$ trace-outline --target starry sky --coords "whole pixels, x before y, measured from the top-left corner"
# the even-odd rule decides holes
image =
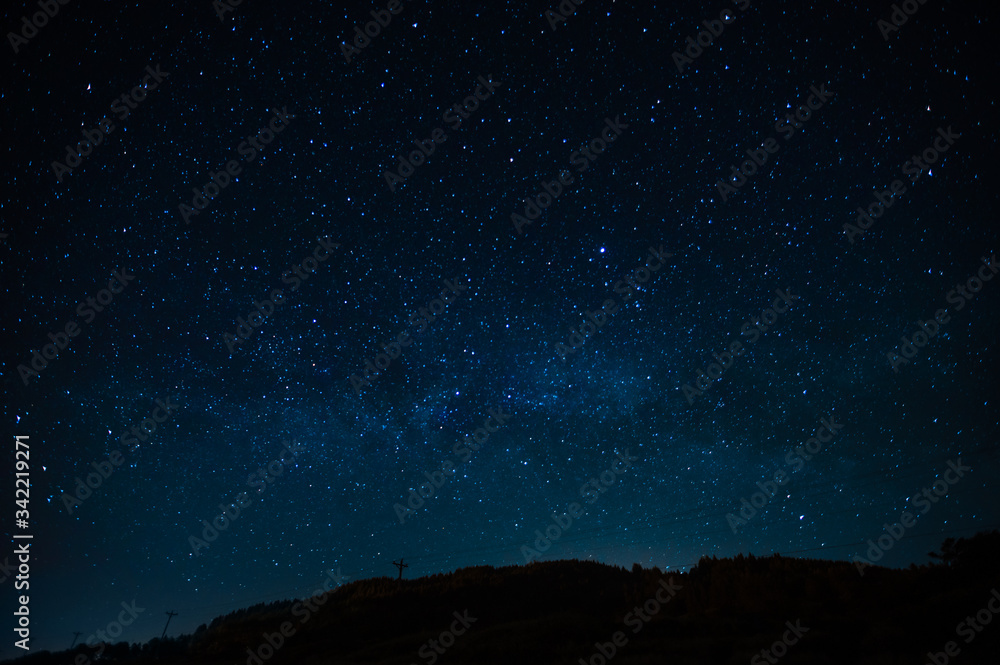
[[[589,1],[580,5],[490,3],[385,2],[222,5],[202,0],[185,3],[69,3],[16,49],[8,35],[0,88],[5,128],[0,254],[4,298],[3,421],[8,435],[30,436],[30,526],[15,527],[13,506],[4,507],[4,533],[31,533],[32,649],[62,649],[113,622],[125,600],[147,609],[119,639],[141,642],[160,635],[171,610],[170,636],[252,603],[309,595],[333,568],[350,580],[397,573],[391,561],[405,558],[407,578],[468,566],[524,564],[527,547],[576,501],[586,510],[539,556],[686,569],[704,555],[785,554],[851,561],[958,460],[969,468],[878,563],[896,568],[923,563],[943,539],[1000,525],[997,388],[1000,280],[966,288],[998,248],[994,19],[967,3],[932,0],[896,28],[891,3],[725,0],[691,3]],[[734,528],[729,517],[780,469],[788,480],[757,513]],[[890,359],[940,309],[948,321],[905,363]],[[92,494],[75,504],[76,481],[113,456],[120,463]],[[30,371],[32,356],[73,323],[76,334],[41,371]],[[241,494],[244,505],[212,542],[199,543],[206,525]],[[837,434],[810,458],[790,457],[827,419]],[[86,133],[101,139],[71,170],[56,166]],[[846,227],[880,196],[890,203],[863,232]],[[4,33],[19,30],[37,4],[17,3],[3,20]],[[444,481],[411,514],[405,506],[426,475]],[[389,22],[355,49],[356,28],[375,19]],[[251,314],[269,296],[280,300],[262,321]],[[225,185],[207,201],[194,196],[214,179]],[[725,9],[728,22],[717,36],[706,31]],[[0,585],[13,612],[12,578]],[[146,419],[145,441],[127,433]],[[13,470],[0,483],[14,496]]]

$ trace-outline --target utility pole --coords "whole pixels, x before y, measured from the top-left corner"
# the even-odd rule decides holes
[[[78,638],[82,633],[78,631],[74,633],[74,639],[72,644],[71,645],[70,650],[74,647],[76,642]]]
[[[162,636],[161,634],[161,638],[162,640],[165,635],[166,631],[170,621],[172,617],[177,615],[177,613],[170,611],[171,612],[166,612],[164,613],[168,615],[168,617]]]
[[[408,568],[408,565],[403,563],[402,557],[399,562],[392,562],[399,570],[399,575],[398,579],[401,580],[403,568]]]

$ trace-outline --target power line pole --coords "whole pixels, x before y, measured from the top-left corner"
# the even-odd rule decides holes
[[[70,650],[74,647],[76,642],[78,638],[82,633],[78,631],[74,633],[74,639],[72,644],[71,645]]]
[[[177,615],[177,613],[170,611],[171,612],[166,612],[164,613],[168,615],[168,617],[162,636],[161,634],[161,638],[162,640],[165,635],[166,631],[170,621],[172,617]]]
[[[399,562],[392,562],[399,570],[399,575],[398,579],[401,580],[403,568],[408,568],[408,565],[403,563],[402,557]]]

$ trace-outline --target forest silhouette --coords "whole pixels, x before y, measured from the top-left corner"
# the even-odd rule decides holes
[[[569,559],[498,568],[483,565],[411,580],[383,577],[352,581],[324,595],[322,606],[305,621],[293,615],[296,599],[259,604],[218,617],[192,634],[135,644],[119,643],[99,647],[83,645],[59,653],[39,652],[12,661],[26,665],[67,665],[83,661],[126,664],[355,663],[373,664],[552,663],[678,664],[793,663],[924,664],[953,640],[961,649],[957,663],[997,663],[1000,652],[1000,625],[982,625],[971,640],[955,633],[957,624],[985,610],[993,597],[1000,597],[1000,532],[992,530],[967,538],[945,540],[929,564],[898,570],[872,566],[860,571],[850,562],[768,556],[704,557],[687,574]],[[796,623],[808,629],[780,658],[760,656]],[[425,646],[450,629],[463,612],[476,620],[437,651]],[[286,622],[296,631],[258,661],[252,653]],[[674,589],[667,602],[649,603],[659,592]],[[627,636],[627,644],[615,647],[611,638],[618,630]],[[645,605],[648,619],[640,622],[633,617]],[[638,631],[625,622],[630,613]]]

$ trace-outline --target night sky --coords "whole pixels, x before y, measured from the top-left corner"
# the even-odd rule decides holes
[[[169,610],[175,636],[236,608],[313,593],[334,568],[347,580],[398,574],[391,561],[404,557],[409,578],[475,565],[576,558],[686,570],[703,555],[772,554],[854,560],[907,510],[920,516],[878,563],[895,568],[924,563],[944,538],[1000,526],[997,387],[1000,280],[991,280],[999,245],[995,22],[972,4],[929,0],[896,29],[890,2],[583,2],[543,3],[307,2],[223,4],[200,0],[183,5],[69,2],[28,40],[6,36],[0,260],[4,298],[3,352],[4,496],[14,496],[15,435],[30,437],[29,526],[15,526],[15,505],[4,506],[4,533],[31,533],[31,649],[63,649],[115,621],[124,600],[145,609],[118,639],[141,642],[161,634]],[[544,533],[575,501],[581,509],[546,551],[535,550],[536,529]],[[38,5],[16,3],[3,19],[4,34],[19,30]],[[778,473],[784,482],[755,514],[746,506]],[[4,571],[4,629],[9,636],[16,595]],[[240,499],[212,543],[206,524]],[[373,11],[388,25],[354,45]],[[76,482],[98,471],[111,472],[90,494]],[[66,346],[43,367],[39,354],[52,339]],[[907,347],[922,325],[930,340]],[[5,640],[0,657],[24,654]]]

